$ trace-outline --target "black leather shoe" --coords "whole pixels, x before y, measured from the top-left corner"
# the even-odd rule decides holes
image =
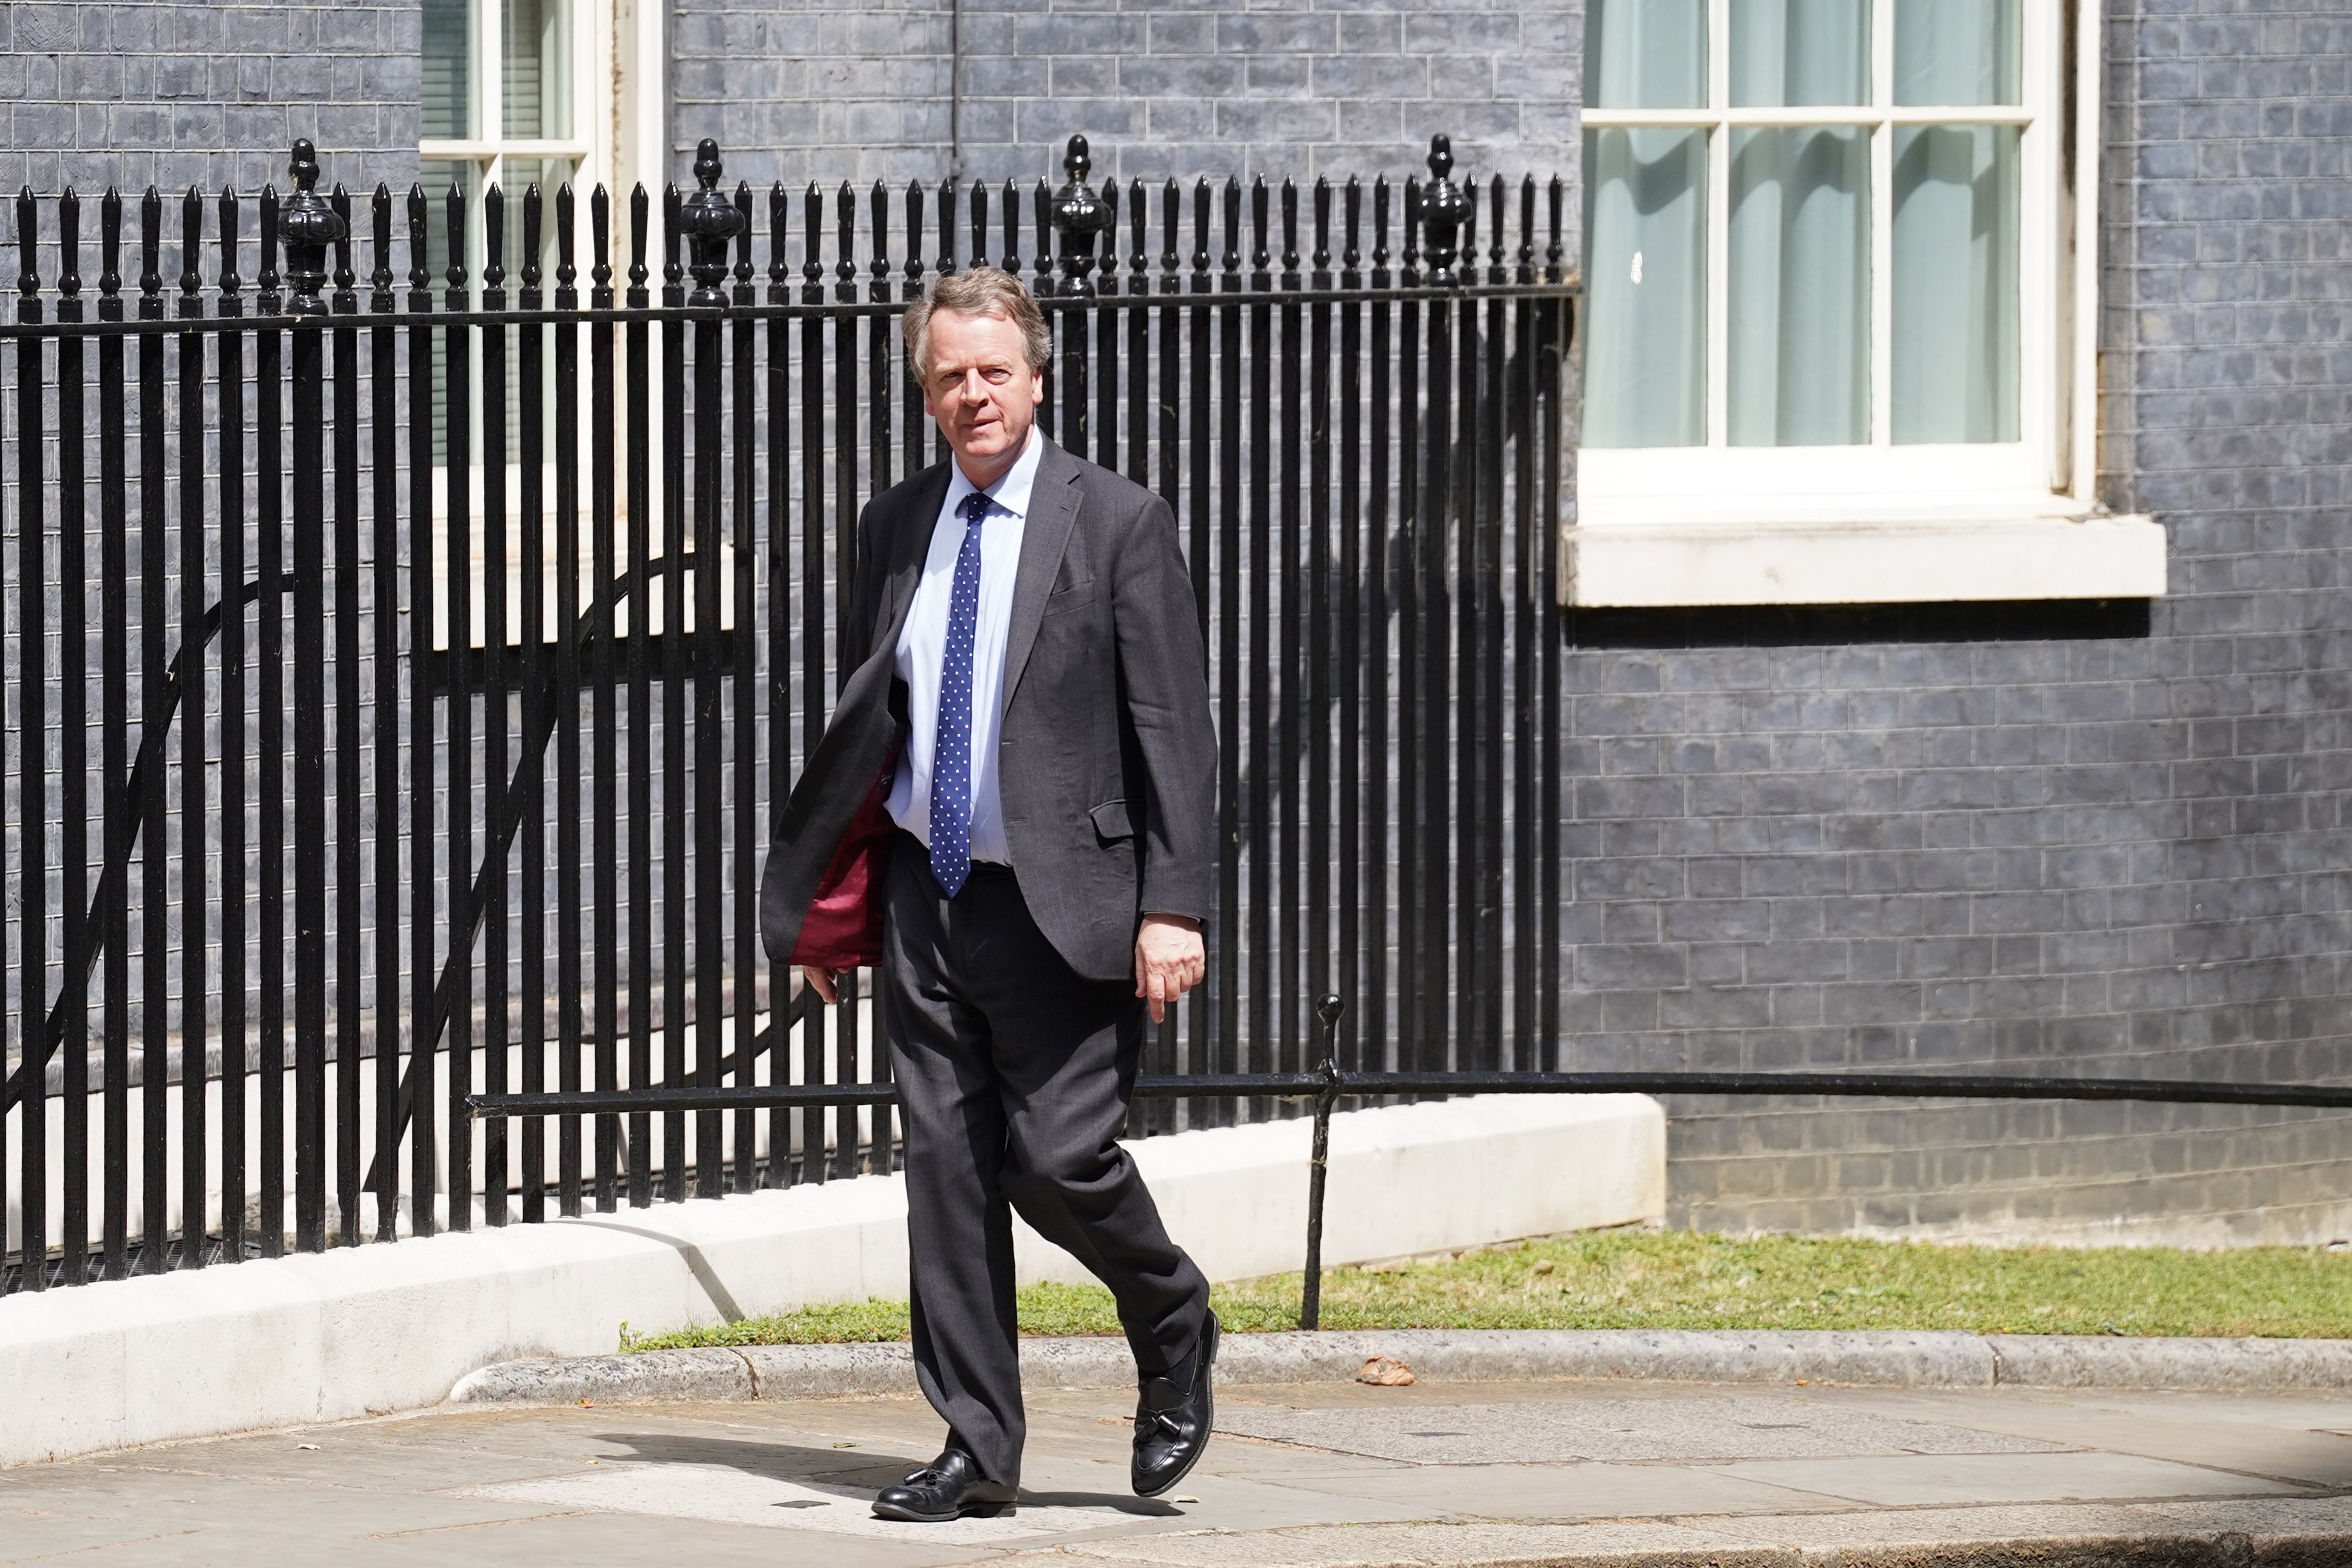
[[[874,1517],[912,1522],[946,1522],[968,1516],[989,1518],[1015,1513],[1016,1487],[985,1479],[972,1456],[950,1447],[929,1465],[908,1475],[901,1482],[879,1492],[871,1507]]]
[[[1190,1387],[1181,1388],[1164,1375],[1140,1379],[1131,1470],[1132,1488],[1139,1496],[1155,1497],[1177,1485],[1200,1460],[1213,1430],[1213,1367],[1219,1345],[1220,1325],[1211,1311],[1192,1357]]]

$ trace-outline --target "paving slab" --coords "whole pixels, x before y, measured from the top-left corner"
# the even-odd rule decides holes
[[[1630,1401],[1604,1398],[1520,1404],[1464,1404],[1395,1411],[1270,1405],[1260,1400],[1225,1400],[1219,1424],[1228,1431],[1300,1445],[1430,1466],[1600,1460],[1726,1460],[1929,1453],[2005,1454],[2048,1452],[2064,1446],[2044,1440],[1818,1405],[1804,1398],[1749,1398],[1694,1393],[1682,1399]]]
[[[1069,1563],[1071,1559],[1123,1564],[1127,1568],[1493,1568],[1593,1563],[1676,1568],[1796,1568],[1793,1554],[1724,1534],[1660,1521],[1636,1521],[1590,1524],[1444,1524],[1314,1529],[1260,1534],[1216,1532],[1065,1546],[1054,1558],[1024,1556],[1010,1560],[1024,1568]]]
[[[2239,1563],[2331,1568],[2352,1561],[2352,1394],[1813,1387],[1428,1380],[1396,1390],[1331,1381],[1232,1386],[1220,1400],[1221,1435],[1196,1472],[1165,1500],[1136,1500],[1125,1485],[1131,1395],[1097,1388],[1036,1389],[1020,1510],[936,1528],[873,1520],[871,1492],[938,1450],[944,1431],[921,1401],[903,1395],[446,1408],[436,1412],[186,1443],[0,1472],[0,1565],[60,1559],[108,1568],[332,1561],[340,1568],[571,1563],[821,1564],[830,1568],[949,1568],[973,1562],[1056,1568],[1373,1568],[1540,1563],[1591,1568],[1918,1568],[1925,1563],[2104,1568]]]
[[[2189,1414],[2048,1408],[1978,1417],[1988,1428],[2069,1447],[2083,1447],[2231,1471],[2280,1478],[2322,1487],[2352,1487],[2352,1436],[2326,1431],[2284,1430]]]
[[[1599,1464],[1430,1466],[1323,1476],[1297,1474],[1284,1477],[1283,1486],[1405,1505],[1422,1517],[1446,1514],[1549,1522],[1692,1513],[1769,1513],[1851,1510],[1852,1502],[1741,1478],[1717,1468],[1695,1465],[1622,1465]]]
[[[1727,1472],[1746,1479],[1884,1507],[1916,1507],[1958,1503],[1996,1504],[2220,1496],[2303,1495],[2294,1483],[2130,1456],[2091,1452],[2056,1452],[2032,1455],[1927,1455],[1744,1462],[1727,1467]]]

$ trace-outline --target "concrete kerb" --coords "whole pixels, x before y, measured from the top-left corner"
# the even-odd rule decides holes
[[[1078,1540],[998,1559],[1003,1568],[2342,1568],[2348,1537],[2336,1500],[2282,1499],[2250,1505],[2073,1504],[1874,1511],[1865,1517],[1872,1534],[1856,1533],[1847,1514],[1690,1516],[1546,1523],[1508,1521],[1327,1525]]]
[[[1306,1383],[1352,1378],[1372,1356],[1402,1360],[1420,1379],[1463,1382],[1571,1379],[1948,1388],[2028,1387],[2255,1392],[2352,1388],[2352,1341],[2024,1336],[1925,1331],[1521,1331],[1398,1330],[1229,1335],[1223,1346],[1220,1378],[1233,1384]],[[904,1342],[685,1350],[504,1363],[469,1374],[450,1394],[457,1404],[561,1404],[746,1399],[911,1393],[916,1386],[911,1352]],[[1135,1373],[1124,1341],[1109,1338],[1034,1338],[1023,1342],[1024,1380],[1037,1387],[1103,1388],[1130,1385]]]

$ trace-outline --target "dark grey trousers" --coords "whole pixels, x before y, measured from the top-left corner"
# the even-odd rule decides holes
[[[1156,1374],[1189,1356],[1206,1321],[1207,1281],[1167,1235],[1142,1177],[1117,1140],[1125,1127],[1147,1016],[1130,982],[1087,981],[1072,970],[1036,927],[1013,872],[982,865],[951,901],[931,877],[921,844],[903,833],[893,843],[879,999],[905,1124],[914,1351],[921,1389],[950,1426],[951,1444],[971,1454],[991,1479],[1017,1484],[1025,1427],[1017,1355],[1011,1211],[1076,1257],[1111,1290],[1139,1370]]]

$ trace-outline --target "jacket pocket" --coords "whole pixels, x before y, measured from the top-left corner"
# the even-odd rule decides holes
[[[1098,837],[1105,844],[1133,837],[1135,832],[1127,802],[1122,799],[1107,802],[1091,808],[1089,815]]]

